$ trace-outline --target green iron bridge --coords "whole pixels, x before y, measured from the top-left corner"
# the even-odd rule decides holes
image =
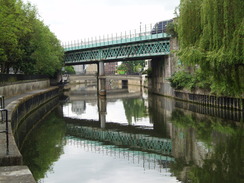
[[[169,55],[170,51],[170,36],[165,33],[157,33],[159,34],[152,33],[152,26],[146,26],[143,30],[131,32],[127,33],[118,35],[118,34],[110,36],[105,37],[101,37],[93,39],[89,39],[84,41],[75,41],[68,43],[63,44],[65,52],[65,65],[73,65],[88,64],[97,63],[100,61],[108,62],[112,61],[116,62],[117,61],[132,60],[145,59],[167,55]]]

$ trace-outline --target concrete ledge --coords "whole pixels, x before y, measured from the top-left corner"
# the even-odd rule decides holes
[[[10,166],[12,167],[6,166],[8,167],[0,167],[0,182],[3,183],[34,183],[36,182],[33,177],[31,172],[30,171],[27,166]]]

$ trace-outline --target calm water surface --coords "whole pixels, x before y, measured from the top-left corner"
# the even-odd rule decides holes
[[[159,183],[193,182],[214,183],[242,183],[244,179],[243,170],[244,155],[243,138],[243,113],[236,112],[220,111],[216,109],[208,109],[201,106],[180,102],[159,96],[149,95],[137,87],[125,89],[116,88],[109,90],[106,98],[97,98],[96,93],[96,88],[92,86],[77,85],[64,95],[68,97],[65,102],[61,102],[48,116],[36,125],[28,136],[19,144],[25,162],[31,170],[36,180],[40,183],[105,183],[109,182],[120,183]],[[228,120],[232,118],[236,121]]]

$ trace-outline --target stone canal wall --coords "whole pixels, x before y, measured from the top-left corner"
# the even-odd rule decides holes
[[[30,113],[37,108],[48,101],[55,97],[59,94],[59,88],[57,87],[51,87],[51,88],[41,91],[39,91],[39,92],[16,100],[8,105],[7,108],[9,112],[9,117],[13,133],[15,133],[22,120]]]
[[[22,167],[23,163],[22,156],[16,144],[14,136],[15,133],[22,121],[24,119],[32,112],[42,105],[46,103],[60,94],[60,90],[59,87],[51,87],[39,90],[29,91],[28,94],[13,101],[6,106],[6,108],[8,111],[8,117],[9,135],[8,133],[9,141],[7,147],[6,134],[4,133],[0,133],[0,168],[9,167],[14,167],[18,166]],[[7,182],[15,176],[13,173],[13,176],[7,177],[0,177],[0,183],[2,178]],[[0,131],[5,130],[5,124],[0,123]],[[33,177],[28,174],[28,182],[34,182]],[[29,169],[26,167],[27,171]]]
[[[28,82],[24,81],[14,82],[0,86],[0,94],[6,98],[14,96],[20,94],[25,93],[27,91],[41,89],[46,88],[50,86],[50,80],[48,79],[41,79],[43,80],[39,80],[33,81],[33,80]]]
[[[172,97],[177,99],[186,101],[200,104],[206,106],[212,107],[216,107],[233,110],[237,110],[244,111],[244,98],[236,98],[225,96],[219,96],[211,95],[211,94],[207,92],[203,92],[199,91],[191,92],[183,90],[182,91],[178,90],[174,90],[167,79],[169,76],[164,76],[165,70],[166,70],[170,69],[167,66],[167,62],[153,60],[152,65],[155,71],[154,70],[154,75],[150,78],[149,79],[149,84],[148,88],[151,93]]]
[[[12,102],[6,106],[7,111],[8,109],[9,137],[9,149],[7,154],[6,137],[5,133],[0,133],[0,140],[1,138],[0,145],[1,149],[0,154],[0,166],[22,165],[20,164],[24,163],[22,161],[22,157],[15,142],[14,135],[18,127],[23,119],[30,113],[41,105],[45,103],[53,98],[58,96],[59,92],[59,88],[58,87],[54,87],[46,89],[45,89],[38,91],[33,92],[26,96],[17,99]],[[5,124],[1,123],[0,130],[1,131],[5,130]]]
[[[141,75],[106,75],[99,78],[105,78],[107,82],[118,81],[119,84],[121,84],[124,82],[122,81],[127,81],[128,86],[129,85],[133,85],[140,86],[142,85],[142,79]],[[69,79],[68,80],[70,84],[85,84],[93,82],[93,83],[97,83],[97,76],[95,75],[69,75]]]
[[[92,83],[97,83],[97,76],[95,75],[70,75],[69,74],[68,79],[67,81],[71,84],[81,84],[90,83],[94,82]]]

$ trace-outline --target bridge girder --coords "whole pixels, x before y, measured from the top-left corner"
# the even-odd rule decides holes
[[[115,45],[111,45],[107,47],[98,47],[87,49],[83,49],[71,51],[66,51],[65,56],[65,65],[73,65],[84,64],[95,63],[99,61],[114,61],[133,60],[150,58],[158,56],[169,55],[170,51],[170,41],[168,40],[154,40],[152,41],[147,41],[128,44]]]

